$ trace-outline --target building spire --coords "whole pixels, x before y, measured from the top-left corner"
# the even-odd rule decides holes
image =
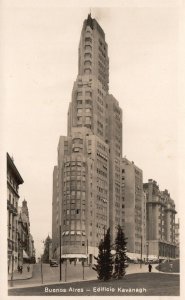
[[[90,8],[90,13],[88,15],[87,21],[86,25],[91,27],[93,30],[93,20],[91,16],[91,10]]]

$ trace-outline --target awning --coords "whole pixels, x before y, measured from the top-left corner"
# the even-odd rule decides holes
[[[29,258],[29,257],[25,251],[24,249],[23,251],[23,258]]]
[[[127,252],[126,255],[129,259],[137,260],[137,256],[136,253],[133,253]]]
[[[86,260],[87,256],[88,255],[82,254],[63,254],[62,253],[61,258],[85,258]]]

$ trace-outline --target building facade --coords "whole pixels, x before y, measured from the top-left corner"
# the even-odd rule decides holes
[[[62,244],[62,257],[88,258],[91,263],[93,256],[97,254],[99,242],[104,236],[105,231],[110,226],[112,240],[115,240],[116,230],[116,226],[122,222],[122,218],[121,207],[122,203],[121,190],[121,172],[122,148],[122,111],[117,100],[109,93],[109,67],[108,48],[103,30],[95,19],[88,15],[88,17],[84,22],[81,34],[79,49],[78,75],[73,87],[71,104],[69,104],[68,119],[68,135],[60,137],[58,148],[58,162],[54,169],[53,175],[52,230],[52,238],[54,255],[58,253],[59,245],[59,227],[61,224]]]
[[[35,254],[34,241],[32,236],[30,232],[30,227],[29,212],[27,204],[27,202],[24,198],[24,200],[21,207],[19,207],[18,222],[18,263],[19,265],[23,265],[23,263],[30,262],[35,262]]]
[[[16,269],[17,269],[18,263],[18,212],[19,190],[19,185],[23,184],[23,180],[19,172],[14,163],[13,157],[12,159],[8,153],[7,154],[7,219],[7,228],[8,234],[7,239],[8,245],[7,250],[8,248],[8,273],[10,273]]]
[[[147,247],[148,257],[162,258],[175,258],[175,250],[176,246],[175,241],[175,215],[176,213],[174,201],[172,200],[168,191],[160,191],[156,181],[149,179],[148,182],[143,185],[146,196],[146,216],[147,223],[146,227],[147,229],[146,233]]]
[[[176,258],[179,258],[180,256],[180,223],[179,218],[177,223],[175,223],[175,236],[176,252]]]
[[[143,173],[141,169],[137,167],[134,163],[123,157],[121,166],[122,174],[122,198],[123,202],[122,207],[122,224],[125,235],[127,238],[127,255],[132,259],[144,259],[146,255],[146,200],[145,195],[143,191]]]

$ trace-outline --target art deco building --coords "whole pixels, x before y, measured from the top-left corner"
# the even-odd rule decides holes
[[[154,256],[157,258],[175,258],[175,215],[176,213],[174,201],[172,200],[168,191],[160,191],[156,181],[149,179],[148,182],[143,185],[145,193],[146,191],[147,226],[146,237],[147,241],[149,257]]]
[[[108,48],[105,38],[104,32],[96,20],[89,15],[88,18],[84,21],[80,39],[79,50],[78,74],[72,92],[72,99],[69,105],[68,118],[68,136],[60,136],[58,148],[58,164],[54,167],[53,180],[53,207],[52,230],[53,251],[56,253],[59,248],[59,226],[61,223],[62,233],[62,257],[88,257],[91,263],[92,257],[97,254],[97,248],[100,241],[103,237],[106,229],[110,226],[112,239],[114,240],[116,232],[116,226],[121,223],[121,171],[122,147],[122,111],[117,100],[109,93],[109,67]]]
[[[122,223],[125,235],[127,238],[127,255],[132,259],[138,259],[146,257],[146,203],[145,195],[143,191],[143,173],[141,169],[137,167],[134,163],[123,157],[121,166],[122,174]]]
[[[19,172],[14,163],[13,157],[12,159],[8,153],[7,154],[7,219],[8,217],[7,223],[8,235],[7,239],[8,245],[8,271],[10,274],[13,270],[17,269],[18,263],[18,212],[19,190],[19,184],[23,184],[23,180]]]

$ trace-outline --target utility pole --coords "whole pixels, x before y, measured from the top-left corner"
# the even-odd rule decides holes
[[[83,281],[84,279],[84,260],[82,260],[82,264],[83,272]]]
[[[43,285],[43,274],[42,261],[42,254],[41,257],[41,281]]]
[[[59,229],[60,239],[60,262],[59,260],[60,264],[60,281],[62,281],[62,267],[61,254],[61,224]]]
[[[67,258],[66,258],[65,271],[65,283],[67,280]]]
[[[88,258],[88,238],[87,241],[87,263],[89,263]]]
[[[41,281],[43,285],[43,270],[42,259],[43,255],[42,253],[40,258],[41,268]],[[45,244],[44,240],[40,242],[44,243],[42,244]],[[44,249],[43,252],[44,254]]]
[[[142,234],[141,237],[141,251],[140,264],[140,268],[142,268],[142,243],[143,245],[142,240]]]
[[[148,260],[149,250],[148,252],[149,248],[149,243],[148,242],[146,243],[147,249],[147,262],[148,264]]]

